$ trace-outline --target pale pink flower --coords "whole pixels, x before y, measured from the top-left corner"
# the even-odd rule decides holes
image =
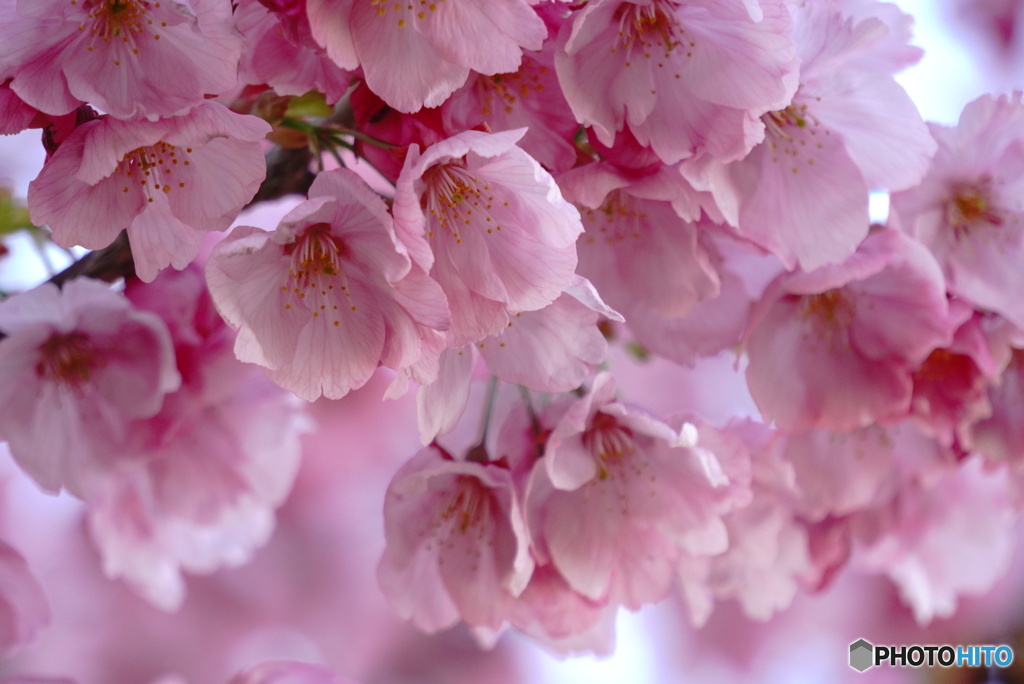
[[[881,20],[871,17],[855,22],[827,2],[793,5],[801,64],[799,87],[790,104],[764,115],[765,139],[746,158],[723,167],[717,160],[703,160],[684,166],[681,172],[698,187],[710,190],[722,207],[735,205],[737,232],[779,257],[790,268],[813,269],[825,264],[840,262],[854,252],[868,231],[868,190],[880,188],[899,191],[914,184],[923,176],[936,146],[911,99],[890,75],[894,68],[879,66],[876,51],[887,50],[888,28]]]
[[[402,112],[413,112],[423,107],[436,107],[465,82],[471,70],[488,75],[513,72],[519,67],[523,49],[539,50],[547,32],[543,22],[526,0],[447,0],[418,5],[379,2],[375,4],[350,0],[308,0],[307,9],[314,37],[340,67],[351,70],[361,65],[368,86],[391,106]]]
[[[177,389],[180,383],[166,326],[153,314],[135,310],[125,298],[98,282],[81,279],[69,282],[61,291],[50,283],[0,302],[0,330],[7,335],[0,342],[0,435],[9,442],[13,457],[43,489],[54,493],[64,487],[78,496],[85,496],[91,482],[123,458],[130,425],[134,420],[151,417],[160,410],[166,394]]]
[[[845,433],[817,430],[787,437],[781,448],[782,454],[794,472],[799,498],[794,507],[809,522],[819,522],[831,516],[838,518],[890,502],[908,482],[931,482],[956,466],[956,456],[951,450],[918,429],[913,423],[906,422],[886,427],[875,425]]]
[[[783,0],[698,0],[684,3],[673,0],[597,0],[588,3],[563,25],[558,37],[557,70],[564,93],[579,122],[592,127],[603,145],[612,146],[618,132],[627,127],[641,144],[649,146],[668,164],[702,153],[726,160],[741,158],[764,136],[764,127],[757,117],[788,105],[796,87],[797,59],[792,38],[790,17]]]
[[[571,588],[594,601],[610,598],[632,609],[663,599],[670,589],[678,556],[683,550],[700,556],[724,552],[728,543],[721,514],[749,500],[749,465],[728,455],[721,461],[706,445],[700,428],[680,421],[676,428],[614,401],[614,386],[608,373],[598,375],[590,392],[563,411],[549,436],[543,457],[533,469],[526,496],[530,528],[538,557],[551,562]]]
[[[988,590],[1008,568],[1012,552],[1012,531],[1017,520],[1005,470],[985,469],[982,458],[972,457],[931,483],[906,483],[889,505],[858,515],[853,523],[861,548],[856,560],[857,567],[887,574],[899,587],[901,596],[912,608],[918,623],[925,624],[936,618],[950,617],[955,613],[959,597],[980,594]]]
[[[745,340],[749,363],[746,373],[750,392],[764,416],[786,431],[795,432],[817,427],[842,431],[904,416],[910,408],[913,372],[935,348],[948,344],[953,333],[941,272],[931,255],[920,244],[893,230],[879,230],[867,238],[857,252],[842,264],[777,277],[754,310]]]
[[[231,4],[215,0],[191,0],[187,3],[176,0],[79,0],[73,3],[64,0],[4,1],[0,6],[0,41],[5,47],[0,60],[0,75],[13,76],[12,88],[29,104],[50,115],[67,114],[86,101],[116,118],[177,116],[202,103],[206,94],[219,94],[235,86],[242,42],[233,24]]]
[[[323,93],[331,104],[345,95],[350,83],[349,74],[334,63],[313,39],[309,25],[304,15],[293,17],[286,13],[272,13],[258,0],[247,0],[238,5],[234,15],[237,27],[246,40],[240,67],[240,81],[254,85],[267,84],[279,94],[297,96],[313,90]]]
[[[1011,464],[1016,472],[1020,470],[1020,464],[1024,462],[1024,421],[1020,421],[1020,407],[1024,398],[1024,353],[1021,349],[1024,344],[1024,338],[1015,328],[1011,332],[1012,347],[1009,356],[1000,367],[1001,374],[998,379],[987,391],[987,401],[992,413],[970,427],[970,445],[993,462]]]
[[[391,218],[383,201],[352,171],[341,169],[319,174],[310,189],[309,199],[290,212],[273,234],[250,226],[236,229],[214,249],[207,267],[207,277],[213,298],[228,323],[241,329],[234,349],[239,359],[265,367],[274,381],[305,399],[338,398],[367,382],[380,363],[401,370],[421,360],[425,330],[446,330],[450,319],[444,296],[439,287],[409,260],[396,241]]]
[[[966,105],[955,128],[932,125],[931,130],[939,144],[939,150],[928,174],[919,187],[892,195],[892,208],[899,221],[898,225],[926,245],[942,265],[950,292],[972,302],[979,308],[999,313],[1019,327],[1024,327],[1024,301],[1015,294],[1024,286],[1024,105],[1020,92],[1008,96],[983,96]]]
[[[29,207],[34,223],[50,225],[57,244],[100,249],[110,244],[121,230],[127,230],[138,277],[150,282],[159,270],[170,265],[181,270],[197,256],[206,231],[225,230],[252,197],[267,174],[260,143],[271,127],[255,117],[235,114],[222,105],[208,101],[182,116],[154,121],[123,121],[106,117],[82,124],[63,142],[29,187]]]
[[[389,485],[384,508],[386,548],[378,569],[378,579],[387,598],[400,615],[428,633],[444,629],[461,619],[469,624],[497,629],[504,619],[509,601],[523,592],[535,566],[529,551],[529,539],[510,472],[499,465],[455,460],[438,447],[428,447],[403,466]]]
[[[46,595],[22,555],[5,542],[0,541],[0,626],[0,654],[7,655],[15,649],[32,641],[50,623],[51,613]]]
[[[689,200],[693,207],[687,214],[694,219],[700,219],[702,198],[673,169],[663,166],[644,176],[617,168],[609,163],[598,163],[576,168],[559,179],[567,197],[579,205],[586,233],[579,242],[579,273],[589,279],[608,301],[630,321],[634,308],[648,309],[666,318],[677,319],[687,315],[699,301],[716,297],[720,291],[719,274],[701,240],[701,228],[697,223],[681,218],[673,203],[681,205]]]
[[[767,269],[777,269],[778,261],[769,256],[765,256],[755,247],[712,231],[714,227],[703,221],[696,226],[702,233],[698,245],[705,250],[720,284],[717,295],[696,302],[686,314],[681,316],[667,316],[653,305],[642,300],[633,300],[626,309],[629,329],[635,337],[635,341],[650,353],[672,360],[680,364],[692,366],[701,358],[712,356],[737,344],[741,339],[747,322],[752,301],[760,294],[760,289],[745,281],[752,272],[760,274]]]
[[[453,319],[449,345],[460,346],[500,332],[509,322],[509,312],[537,311],[551,303],[571,284],[576,264],[575,240],[583,230],[577,210],[564,200],[554,180],[537,162],[515,145],[525,132],[521,130],[490,134],[470,130],[438,143],[420,153],[416,145],[410,150],[397,185],[394,206],[396,232],[414,260],[440,284],[448,299]]]
[[[595,601],[572,589],[551,563],[536,567],[523,593],[509,604],[507,619],[512,626],[558,652],[564,654],[582,651],[602,655],[610,655],[614,650],[614,621],[619,605],[606,599]]]
[[[165,274],[150,284],[132,283],[127,293],[132,302],[163,317],[171,330],[182,381],[182,389],[166,398],[159,414],[133,424],[129,447],[132,459],[109,472],[89,499],[88,522],[108,577],[122,577],[150,602],[166,610],[178,609],[185,595],[181,570],[203,573],[248,561],[255,549],[266,542],[274,526],[274,510],[290,491],[300,459],[299,433],[307,430],[307,424],[294,398],[272,385],[256,368],[238,362],[232,353],[233,334],[216,313],[197,267]]]
[[[297,661],[275,660],[260,663],[238,674],[230,680],[228,684],[353,684],[351,680],[338,676],[326,667]]]

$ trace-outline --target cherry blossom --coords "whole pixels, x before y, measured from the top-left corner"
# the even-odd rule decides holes
[[[749,360],[746,375],[751,393],[764,415],[786,431],[800,431],[815,427],[847,430],[881,420],[899,418],[908,412],[913,391],[912,372],[937,348],[948,344],[953,332],[941,273],[928,252],[918,243],[893,230],[881,230],[868,237],[857,252],[842,264],[779,276],[755,309],[744,341]],[[843,392],[832,391],[841,385]]]
[[[785,3],[780,0],[743,0],[680,2],[672,0],[645,0],[637,2],[603,0],[588,3],[563,25],[558,37],[557,69],[562,89],[578,120],[594,129],[601,143],[611,147],[618,132],[627,127],[641,144],[650,146],[666,164],[705,154],[724,160],[741,159],[764,135],[764,127],[757,117],[788,105],[795,89],[797,60],[791,34],[792,26]],[[608,84],[600,89],[591,88],[592,83]]]
[[[62,143],[29,187],[29,206],[34,222],[51,226],[57,244],[100,249],[111,243],[121,230],[127,230],[138,277],[151,282],[159,270],[170,265],[182,270],[198,255],[205,231],[226,229],[259,187],[267,172],[259,142],[271,128],[257,118],[234,114],[221,104],[205,103],[184,116],[154,121],[123,121],[106,117],[83,123]]]
[[[174,365],[173,348],[166,326],[155,315],[134,309],[125,299],[100,283],[80,278],[67,284],[62,291],[49,283],[0,303],[0,330],[7,335],[0,343],[0,435],[8,441],[13,457],[45,491],[56,492],[63,487],[79,496],[85,495],[94,480],[123,457],[132,421],[151,417],[161,409],[165,395],[179,388],[180,377]]]
[[[308,0],[307,7],[314,38],[326,49],[328,55],[342,68],[351,69],[361,66],[369,87],[391,106],[402,112],[413,112],[423,107],[436,107],[465,82],[471,70],[487,75],[512,72],[519,67],[523,49],[538,50],[546,34],[545,24],[525,0],[446,0],[415,6],[398,3],[369,3],[350,0]]]
[[[549,436],[542,461],[534,468],[527,492],[527,512],[538,553],[553,564],[572,588],[593,601],[609,597],[632,609],[663,599],[670,589],[675,564],[682,550],[704,556],[723,552],[728,543],[721,515],[749,496],[749,470],[740,459],[721,461],[703,443],[699,429],[689,422],[673,427],[613,400],[614,387],[608,374],[599,374],[588,394],[565,409]]]
[[[509,471],[497,465],[455,460],[438,447],[428,447],[407,463],[393,478],[385,502],[385,533],[388,543],[378,571],[381,588],[400,615],[428,632],[452,626],[460,617],[468,624],[499,628],[509,600],[523,592],[535,566],[529,552],[529,538]]]
[[[82,0],[72,3],[65,0],[41,0],[31,3],[7,0],[0,7],[0,40],[6,47],[0,62],[0,75],[14,78],[10,87],[31,106],[52,115],[68,114],[85,101],[118,118],[145,117],[154,119],[182,114],[203,102],[204,95],[221,93],[235,86],[242,43],[232,21],[230,5],[218,0],[190,0],[188,4],[174,0]]]
[[[825,2],[794,5],[797,44],[801,60],[799,87],[790,103],[761,117],[766,127],[765,139],[744,159],[724,167],[716,160],[701,160],[681,170],[698,188],[711,190],[721,207],[737,206],[736,224],[739,234],[777,255],[790,268],[798,265],[806,271],[847,258],[867,234],[869,189],[903,190],[920,180],[936,147],[912,100],[890,75],[900,64],[879,63],[891,40],[885,23],[873,16],[855,22]]]
[[[917,188],[893,194],[892,206],[902,228],[926,245],[939,261],[947,278],[949,291],[984,309],[1000,313],[1019,327],[1024,327],[1024,306],[1014,293],[1022,284],[1024,202],[1021,198],[1024,191],[1024,105],[1020,92],[1009,96],[982,96],[965,106],[957,128],[932,125],[931,130],[940,146],[928,174]]]
[[[274,381],[305,399],[338,398],[367,382],[379,364],[402,370],[419,360],[423,352],[420,329],[445,330],[450,322],[443,292],[400,250],[385,203],[353,172],[342,169],[320,174],[310,189],[309,199],[291,211],[273,233],[253,227],[239,227],[216,247],[206,269],[208,281],[216,306],[230,324],[241,329],[234,349],[239,359],[264,366]]]
[[[152,311],[169,323],[183,386],[166,398],[159,414],[132,425],[130,444],[132,459],[109,471],[89,498],[88,522],[108,577],[123,577],[153,604],[170,611],[180,607],[185,592],[181,569],[208,574],[223,565],[242,565],[268,539],[274,525],[273,511],[289,492],[299,461],[298,435],[309,427],[295,399],[274,386],[256,369],[238,362],[232,353],[233,335],[214,310],[198,267],[163,275],[151,284],[132,283],[127,296],[141,308]]]
[[[431,146],[422,152],[412,145],[397,185],[394,209],[396,232],[414,261],[431,274],[445,292],[452,314],[451,346],[460,346],[500,332],[507,326],[510,312],[534,311],[550,304],[570,285],[576,265],[575,241],[583,229],[577,211],[563,199],[553,178],[515,144],[525,132],[521,130],[492,134],[468,131]]]
[[[239,5],[234,15],[238,30],[247,38],[240,66],[240,78],[246,83],[270,85],[278,94],[298,96],[312,90],[324,93],[328,102],[335,102],[343,97],[349,86],[349,75],[330,60],[313,39],[308,22],[304,15],[296,18],[284,13],[272,13],[258,0],[249,0]]]

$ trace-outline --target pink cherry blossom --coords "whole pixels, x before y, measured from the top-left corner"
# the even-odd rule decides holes
[[[184,116],[154,121],[123,121],[104,117],[81,125],[63,142],[29,187],[29,207],[34,222],[51,226],[55,241],[62,246],[80,245],[95,250],[109,245],[121,230],[127,230],[138,277],[150,282],[159,270],[170,265],[181,270],[198,255],[205,231],[226,229],[253,196],[267,173],[259,142],[271,128],[256,117],[237,115],[218,103],[204,103]]]
[[[54,116],[70,112],[86,101],[117,118],[164,117],[179,115],[202,103],[206,94],[219,94],[235,86],[241,41],[233,25],[230,4],[214,0],[191,0],[187,3],[176,0],[81,0],[72,4],[64,0],[5,0],[0,9],[0,42],[5,45],[5,54],[0,57],[0,74],[14,77],[11,86],[29,105]]]
[[[915,184],[924,174],[936,146],[911,99],[892,77],[893,66],[879,65],[878,51],[888,50],[888,28],[875,16],[855,22],[829,3],[793,4],[798,48],[802,60],[799,87],[790,104],[761,117],[766,126],[765,140],[744,159],[724,167],[716,160],[702,160],[683,167],[683,173],[695,186],[712,191],[721,207],[736,205],[738,233],[780,257],[789,269],[797,265],[806,270],[846,259],[868,233],[868,190],[879,188],[900,190]]]
[[[577,156],[573,140],[579,126],[567,104],[554,69],[554,40],[546,40],[541,52],[525,52],[519,69],[515,72],[490,75],[476,73],[440,107],[446,130],[451,135],[486,124],[490,132],[526,128],[527,132],[518,143],[520,147],[548,169],[555,172],[566,171],[574,165]]]
[[[857,559],[858,567],[877,572],[883,572],[893,579],[920,624],[952,615],[961,596],[978,594],[991,587],[1009,564],[1011,554],[1010,531],[1015,522],[1008,480],[999,470],[986,470],[976,456],[932,483],[908,483],[890,505],[859,515],[855,523],[862,549]]]
[[[7,335],[0,342],[0,435],[9,442],[12,455],[43,489],[55,493],[63,487],[80,497],[86,495],[92,481],[123,457],[131,421],[153,416],[160,410],[166,394],[177,389],[180,383],[166,326],[154,315],[134,309],[126,299],[98,282],[81,279],[70,282],[61,291],[49,283],[0,303],[0,330]]]
[[[901,227],[926,245],[938,259],[947,278],[949,291],[971,302],[981,309],[998,312],[1019,327],[1024,327],[1024,302],[1015,294],[1024,284],[1024,149],[1024,105],[1020,92],[1008,96],[983,96],[966,105],[956,128],[934,125],[930,128],[940,146],[932,167],[919,187],[892,195],[892,206]]]
[[[599,374],[590,392],[565,410],[551,432],[542,458],[534,469],[527,491],[527,508],[531,532],[539,554],[551,562],[572,588],[595,602],[608,597],[632,609],[663,599],[670,589],[676,562],[682,550],[699,555],[722,553],[728,543],[721,515],[749,497],[749,470],[739,458],[720,461],[702,442],[700,429],[688,422],[672,427],[613,400],[614,387],[608,374]]]
[[[695,219],[701,215],[700,198],[673,169],[663,166],[650,175],[639,177],[606,163],[599,163],[577,168],[560,179],[568,197],[583,206],[582,216],[586,232],[578,247],[580,257],[579,272],[591,280],[610,304],[630,319],[634,309],[643,308],[667,318],[680,318],[688,314],[699,301],[719,295],[720,278],[709,254],[701,242],[701,227],[680,217],[672,203],[684,204],[687,194],[693,197]]]
[[[313,39],[308,22],[304,15],[297,17],[282,13],[272,13],[258,0],[248,0],[239,4],[234,16],[237,27],[246,40],[240,67],[240,77],[243,82],[254,84],[267,84],[279,94],[298,96],[312,90],[324,93],[328,102],[335,102],[343,97],[348,89],[350,80],[349,74],[332,62]]]
[[[413,112],[423,107],[436,107],[465,82],[471,70],[488,75],[513,72],[519,67],[523,49],[539,50],[547,32],[543,22],[526,0],[446,0],[414,7],[399,3],[370,3],[351,0],[308,0],[307,7],[314,37],[340,67],[351,70],[361,65],[368,86],[391,106],[402,112]]]
[[[461,618],[469,624],[497,629],[501,625],[509,601],[523,592],[535,566],[529,552],[529,539],[509,470],[496,465],[454,460],[438,447],[428,447],[406,463],[395,476],[387,492],[384,511],[387,547],[377,572],[382,590],[398,613],[429,633],[446,628]]]
[[[611,147],[618,132],[627,127],[641,144],[651,147],[665,163],[674,163],[700,153],[727,160],[741,158],[764,136],[764,127],[757,117],[788,105],[796,86],[796,57],[789,14],[783,0],[700,0],[685,3],[672,0],[602,0],[588,3],[563,25],[558,37],[557,70],[565,95],[578,120],[594,129],[601,143]],[[595,89],[594,83],[607,84]]]
[[[216,247],[207,266],[207,277],[216,306],[230,324],[241,329],[234,349],[239,359],[265,366],[274,381],[309,401],[322,396],[336,399],[367,382],[380,363],[399,370],[418,362],[424,352],[423,330],[446,330],[450,321],[442,290],[400,251],[385,203],[352,171],[341,169],[319,174],[309,191],[309,199],[290,212],[273,234],[250,226],[236,229]]]
[[[0,625],[0,653],[7,655],[15,649],[30,642],[50,623],[51,617],[50,607],[43,589],[20,553],[5,542],[0,541]]]
[[[912,373],[934,349],[948,344],[953,334],[941,271],[928,252],[918,243],[895,231],[882,229],[868,237],[855,255],[838,265],[779,276],[754,310],[745,340],[749,363],[746,374],[750,391],[765,417],[787,431],[801,431],[816,427],[845,430],[868,425],[877,420],[900,418],[908,412],[913,388]]]
[[[394,210],[396,231],[415,262],[422,266],[441,286],[447,296],[453,319],[449,345],[459,346],[502,332],[509,320],[509,312],[534,311],[550,304],[571,284],[576,264],[575,240],[583,230],[577,211],[563,199],[556,183],[540,165],[515,145],[525,132],[521,130],[490,134],[470,130],[431,146],[421,153],[412,146],[397,184]]]
[[[181,390],[168,396],[157,416],[133,424],[130,445],[132,459],[108,473],[89,499],[88,523],[108,577],[123,578],[144,597],[165,610],[178,609],[185,595],[181,570],[208,573],[224,565],[247,563],[255,548],[265,543],[274,527],[273,511],[290,491],[301,454],[297,435],[309,427],[294,398],[272,385],[256,368],[238,362],[232,353],[233,334],[216,313],[197,267],[184,271],[163,274],[150,285],[134,283],[127,290],[132,302],[163,317],[171,330],[182,381]]]
[[[950,345],[933,351],[914,373],[914,392],[910,410],[922,429],[947,445],[956,445],[967,450],[972,447],[972,428],[977,422],[990,416],[993,411],[988,396],[990,386],[1001,384],[1000,376],[1009,357],[1009,341],[1005,330],[993,329],[990,318],[977,313],[958,300],[952,300],[950,314],[964,320],[959,326]]]

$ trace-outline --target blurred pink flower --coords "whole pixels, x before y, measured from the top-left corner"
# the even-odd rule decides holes
[[[940,145],[932,166],[920,186],[892,195],[892,208],[898,219],[897,225],[927,246],[942,266],[950,292],[969,301],[981,309],[994,311],[1006,317],[1019,328],[1024,328],[1024,300],[1016,294],[1024,285],[1024,104],[1021,92],[1008,96],[983,96],[966,105],[955,128],[931,125],[931,132]]]
[[[912,373],[934,349],[948,345],[953,333],[941,272],[931,255],[919,243],[894,230],[879,230],[868,237],[855,254],[841,264],[781,275],[769,287],[761,302],[755,306],[744,341],[749,360],[746,375],[751,394],[765,417],[784,431],[795,432],[816,428],[847,430],[882,420],[899,419],[908,413],[913,389]]]
[[[135,309],[127,299],[97,281],[78,279],[67,283],[62,290],[48,283],[0,303],[0,330],[7,335],[0,342],[0,435],[8,441],[14,458],[45,491],[56,492],[63,487],[79,497],[87,497],[95,481],[124,457],[131,422],[157,414],[167,394],[180,387],[180,377],[174,365],[173,348],[166,326],[153,314]]]

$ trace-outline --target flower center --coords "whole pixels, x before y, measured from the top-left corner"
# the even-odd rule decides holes
[[[92,371],[99,366],[99,361],[96,357],[96,351],[86,335],[80,332],[54,333],[39,347],[40,355],[35,367],[36,375],[42,379],[76,387],[89,380]]]
[[[593,244],[599,240],[610,246],[629,240],[640,240],[642,236],[640,231],[648,216],[646,212],[638,210],[634,205],[631,197],[617,190],[610,192],[600,207],[596,210],[583,207],[578,207],[588,227],[584,244]]]
[[[342,242],[330,234],[331,226],[326,223],[318,223],[308,227],[302,236],[284,247],[285,253],[291,257],[288,284],[282,286],[281,291],[290,293],[283,308],[290,310],[295,305],[308,310],[314,318],[335,315],[340,311],[339,296],[351,297],[346,276],[342,267],[342,262],[347,250]],[[355,312],[358,307],[349,303],[348,309]],[[332,324],[339,327],[340,321],[335,319]]]
[[[489,511],[489,502],[490,494],[486,492],[478,479],[470,476],[461,475],[456,478],[456,491],[440,514],[441,524],[447,523],[463,534],[476,527],[486,518]]]
[[[833,289],[822,293],[803,297],[801,303],[800,318],[810,321],[814,333],[822,338],[831,339],[836,332],[845,332],[852,323],[856,311],[855,304],[842,289]]]
[[[147,27],[154,25],[154,20],[148,16],[151,4],[143,0],[71,0],[71,4],[75,5],[82,1],[87,13],[78,28],[82,32],[88,32],[92,39],[86,45],[86,51],[94,51],[97,40],[109,44],[119,41],[131,50],[134,55],[139,53],[138,39],[148,34]],[[116,52],[114,58],[114,64],[120,67],[122,52]],[[160,8],[160,3],[155,1],[151,8]],[[161,37],[155,32],[152,37],[157,40]],[[160,22],[160,26],[166,26],[166,22]]]
[[[491,76],[480,75],[475,83],[481,103],[481,112],[483,116],[490,116],[497,109],[509,114],[514,113],[516,104],[543,92],[544,86],[540,79],[549,72],[547,67],[524,55],[521,67],[517,72],[498,74]]]
[[[590,428],[583,433],[582,438],[584,446],[594,458],[598,471],[598,478],[605,481],[609,476],[611,467],[618,465],[621,461],[635,453],[636,449],[632,431],[620,424],[614,417],[598,412],[592,420]]]
[[[946,218],[956,237],[962,237],[974,229],[987,226],[996,227],[1003,225],[1004,218],[992,200],[992,179],[987,177],[973,184],[964,183],[954,186],[950,197],[946,202]]]
[[[185,181],[177,181],[173,176],[174,170],[180,163],[184,166],[189,166],[190,162],[183,155],[193,152],[191,147],[184,148],[184,151],[176,146],[160,141],[153,145],[137,148],[125,154],[115,171],[126,179],[123,188],[123,193],[129,193],[131,184],[137,184],[147,198],[148,203],[154,203],[155,193],[167,193],[186,187]]]
[[[503,229],[491,212],[500,206],[507,207],[509,202],[499,202],[490,191],[490,185],[481,182],[457,161],[429,168],[424,175],[426,190],[424,197],[424,208],[431,218],[427,236],[433,239],[438,232],[450,232],[455,244],[462,244],[461,230],[466,226],[476,225],[489,234]]]
[[[760,118],[765,127],[765,142],[773,162],[788,165],[792,173],[796,174],[800,172],[801,166],[800,162],[807,166],[812,166],[816,163],[814,153],[823,148],[822,135],[826,136],[830,135],[809,112],[806,104],[795,102],[784,109],[767,113]]]

